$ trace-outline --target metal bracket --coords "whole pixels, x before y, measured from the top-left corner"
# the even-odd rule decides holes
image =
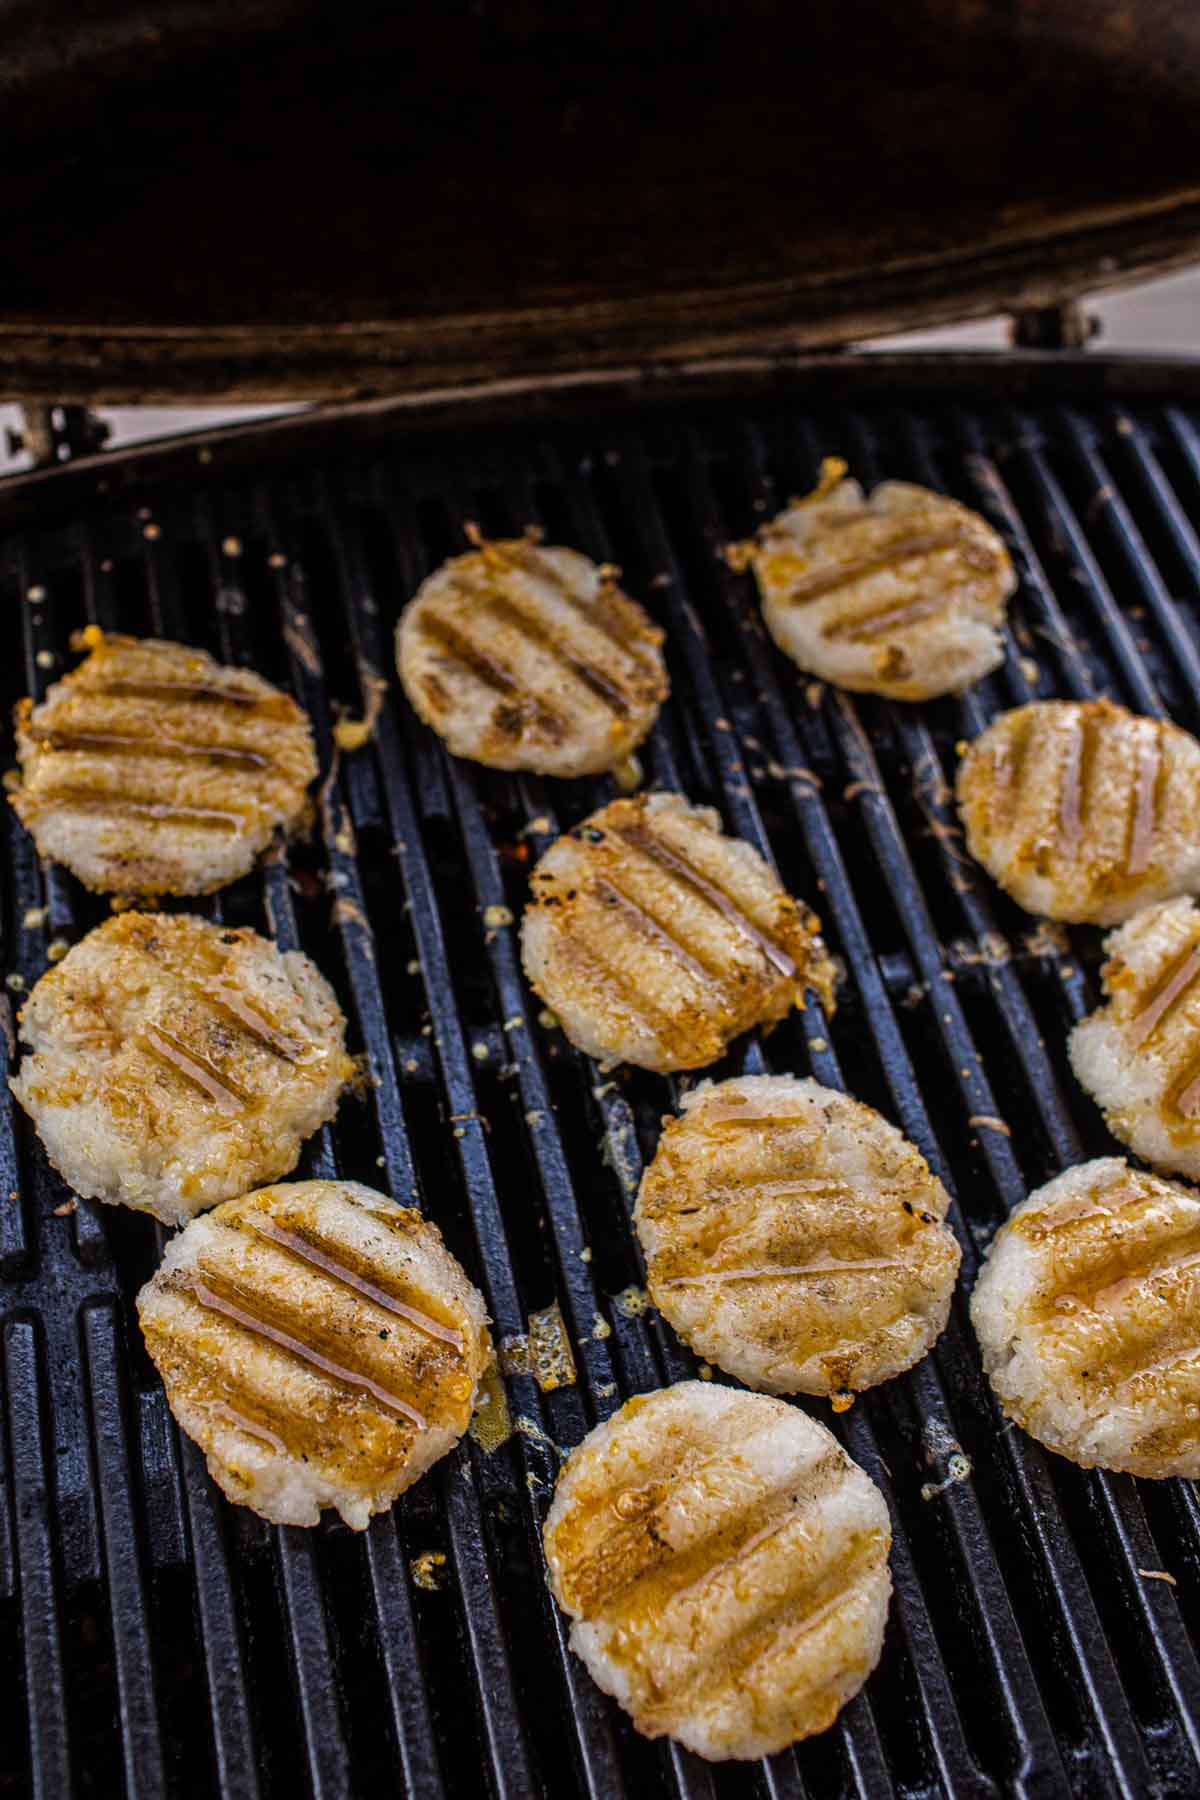
[[[1099,318],[1086,312],[1081,301],[1076,298],[1043,307],[1032,307],[1015,311],[1011,317],[1011,341],[1015,347],[1038,350],[1083,349],[1100,334],[1101,326]]]
[[[36,468],[52,466],[102,449],[110,434],[110,426],[90,409],[81,405],[55,405],[39,403],[21,405],[22,425],[20,429],[6,431],[7,445],[10,454],[29,453]]]

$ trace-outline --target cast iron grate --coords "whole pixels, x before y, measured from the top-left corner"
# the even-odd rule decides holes
[[[507,1377],[513,1436],[489,1454],[472,1439],[360,1539],[342,1527],[278,1531],[222,1501],[172,1422],[140,1344],[130,1302],[162,1249],[149,1220],[68,1202],[19,1111],[0,1111],[0,1392],[0,1793],[259,1796],[372,1792],[709,1796],[1175,1794],[1200,1792],[1200,1509],[1193,1486],[1083,1473],[1005,1427],[987,1396],[961,1301],[935,1355],[837,1421],[847,1447],[886,1488],[896,1524],[896,1594],[882,1667],[828,1735],[756,1767],[711,1769],[675,1747],[641,1741],[571,1657],[542,1579],[537,1537],[558,1455],[629,1394],[693,1372],[693,1360],[638,1299],[639,1267],[628,1212],[672,1085],[648,1074],[601,1075],[542,1022],[519,973],[515,927],[529,863],[551,836],[611,794],[611,783],[510,779],[450,761],[407,711],[393,679],[370,746],[333,768],[312,839],[202,908],[308,949],[339,989],[375,1084],[308,1148],[301,1174],[344,1174],[420,1200],[486,1293],[499,1340],[557,1303],[574,1346],[578,1383],[544,1393],[525,1371]],[[62,506],[54,487],[0,545],[0,602],[11,631],[2,705],[55,679],[80,624],[182,637],[291,685],[314,718],[328,770],[333,709],[362,710],[374,673],[388,676],[398,606],[474,517],[491,533],[533,524],[623,568],[667,630],[674,695],[645,754],[649,779],[719,806],[729,827],[773,852],[789,885],[817,908],[848,971],[835,1019],[812,1007],[717,1069],[797,1068],[879,1105],[917,1141],[955,1194],[966,1290],[987,1237],[1028,1188],[1109,1140],[1065,1069],[1065,1030],[1094,1001],[1098,935],[1037,929],[964,860],[950,800],[956,745],[997,709],[1037,695],[1102,693],[1200,725],[1200,427],[1186,411],[1149,402],[1005,408],[992,392],[970,404],[897,391],[850,411],[765,401],[429,439],[398,425],[348,450],[273,457],[268,435],[252,474],[208,462],[156,486],[153,467]],[[932,483],[982,508],[1009,540],[1022,575],[1006,666],[966,697],[913,710],[851,700],[807,681],[764,640],[750,587],[716,553],[812,478],[832,450],[869,482],[889,473]],[[3,922],[10,1000],[105,911],[60,870],[41,867],[9,816]],[[973,1472],[950,1480],[960,1448]]]

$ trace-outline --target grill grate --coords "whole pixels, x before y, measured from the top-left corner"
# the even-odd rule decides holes
[[[183,638],[290,685],[313,717],[328,768],[333,707],[362,709],[373,676],[391,671],[391,627],[400,603],[475,517],[493,534],[532,524],[623,569],[666,628],[674,692],[644,756],[652,781],[719,806],[729,827],[774,854],[787,884],[816,907],[849,973],[834,1020],[816,1008],[740,1045],[717,1073],[790,1067],[852,1090],[898,1120],[954,1193],[965,1279],[947,1332],[930,1358],[835,1421],[846,1446],[889,1493],[896,1594],[882,1667],[828,1735],[753,1768],[710,1768],[676,1746],[643,1742],[573,1660],[542,1578],[538,1537],[558,1457],[627,1395],[694,1372],[693,1360],[636,1294],[641,1275],[629,1219],[641,1167],[678,1085],[637,1071],[606,1078],[543,1025],[520,973],[515,928],[484,924],[488,907],[520,908],[529,863],[562,827],[611,795],[611,783],[506,778],[448,759],[391,688],[370,747],[332,770],[313,839],[199,908],[310,950],[338,989],[375,1083],[309,1146],[299,1173],[362,1179],[425,1205],[486,1295],[498,1340],[526,1332],[529,1315],[557,1302],[573,1343],[579,1382],[547,1393],[519,1369],[505,1381],[514,1434],[491,1454],[471,1439],[360,1539],[333,1522],[313,1532],[271,1528],[216,1495],[194,1446],[177,1435],[138,1337],[131,1299],[160,1256],[164,1235],[146,1219],[68,1202],[20,1113],[0,1111],[0,1307],[0,1794],[348,1795],[382,1783],[422,1797],[488,1788],[496,1795],[750,1797],[1184,1793],[1200,1789],[1200,1509],[1193,1486],[1081,1472],[1002,1424],[983,1383],[962,1301],[990,1233],[1029,1187],[1109,1141],[1065,1069],[1065,1031],[1095,1000],[1099,934],[1039,929],[964,860],[950,796],[955,744],[1003,706],[1053,694],[1112,696],[1200,730],[1200,428],[1186,411],[1154,402],[1003,401],[897,390],[847,407],[711,403],[530,430],[480,428],[468,444],[391,429],[348,451],[262,450],[250,475],[214,464],[156,485],[153,458],[110,493],[75,489],[65,516],[55,486],[0,545],[0,602],[23,636],[3,673],[4,705],[56,678],[80,623]],[[867,481],[898,474],[943,488],[983,510],[1009,541],[1022,578],[1005,667],[962,699],[905,711],[810,684],[765,641],[750,588],[715,553],[813,480],[820,455],[835,450]],[[37,980],[53,939],[77,939],[106,909],[56,869],[42,867],[9,817],[3,939],[10,989]],[[973,1463],[969,1480],[947,1480],[959,1447]]]

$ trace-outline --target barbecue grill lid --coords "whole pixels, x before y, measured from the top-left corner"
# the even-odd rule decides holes
[[[854,0],[829,8],[748,4],[558,6],[458,0],[418,9],[346,0],[220,0],[211,6],[60,0],[37,10],[10,2],[4,10],[7,155],[0,162],[0,217],[6,253],[0,309],[0,372],[9,393],[55,398],[326,397],[474,382],[496,376],[712,358],[738,349],[830,345],[901,327],[1043,304],[1200,256],[1200,14],[1159,0],[1113,0],[1083,9],[1070,0],[916,0],[904,7]]]

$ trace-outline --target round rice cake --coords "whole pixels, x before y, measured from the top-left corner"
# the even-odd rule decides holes
[[[306,955],[279,949],[250,929],[229,929],[186,914],[129,913],[114,916],[87,935],[39,980],[19,1014],[19,1031],[28,1051],[9,1086],[37,1128],[50,1160],[78,1195],[148,1211],[168,1226],[288,1172],[296,1165],[303,1141],[331,1117],[356,1065],[344,1049],[345,1020],[329,985]]]
[[[569,777],[614,770],[627,761],[652,727],[669,687],[661,649],[663,634],[617,584],[618,572],[566,547],[541,545],[534,536],[492,541],[471,529],[474,550],[448,560],[424,582],[402,613],[396,636],[397,665],[404,690],[418,715],[444,738],[452,753],[495,768]]]
[[[1200,1179],[1200,908],[1192,898],[1182,897],[1144,909],[1108,937],[1102,983],[1108,1002],[1074,1027],[1069,1044],[1071,1064],[1082,1086],[1102,1108],[1108,1128],[1123,1143],[1155,1166]]]
[[[1106,700],[1092,702],[1040,701],[1003,713],[965,748],[957,779],[957,796],[969,851],[1024,909],[1064,922],[1115,925],[1154,901],[1200,889],[1200,742],[1166,721],[1142,717]]]
[[[92,890],[119,895],[211,893],[248,872],[277,831],[292,834],[304,819],[317,764],[308,718],[291,698],[251,671],[222,666],[204,651],[164,641],[114,636],[88,626],[77,641],[89,651],[85,660],[49,690],[39,705],[23,698],[16,708],[16,745],[22,780],[9,799],[43,856],[63,864]]]
[[[169,1404],[180,1426],[204,1451],[212,1477],[230,1499],[279,1524],[314,1526],[324,1507],[335,1507],[347,1524],[358,1531],[453,1447],[469,1424],[479,1380],[492,1358],[485,1304],[430,1222],[366,1187],[336,1180],[272,1186],[228,1202],[191,1224],[169,1244],[162,1265],[137,1298],[138,1313],[147,1349],[163,1379]]]
[[[756,541],[733,554],[752,565],[760,591],[764,620],[778,646],[804,670],[841,687],[909,702],[963,690],[1000,664],[1005,654],[1001,630],[1016,578],[1004,541],[979,515],[949,497],[911,483],[887,480],[866,496],[840,459],[828,458],[815,493],[795,501],[760,530]]]
[[[1119,1158],[1104,1158],[1072,1168],[1031,1194],[996,1235],[971,1298],[970,1310],[988,1376],[1005,1413],[1048,1448],[1079,1464],[1149,1477],[1200,1477],[1200,1193],[1131,1167]]]
[[[615,800],[555,841],[536,865],[520,931],[525,972],[572,1042],[607,1066],[623,1061],[662,1071],[700,1067],[719,1056],[731,1040],[754,1025],[775,1023],[803,1001],[806,987],[813,986],[832,1004],[832,973],[815,917],[786,892],[772,868],[750,844],[723,835],[718,814],[677,794],[657,793]]]
[[[634,1219],[646,1258],[649,1295],[658,1310],[697,1353],[758,1390],[830,1395],[839,1411],[859,1392],[907,1369],[925,1355],[945,1327],[960,1260],[959,1245],[944,1222],[949,1197],[916,1148],[872,1108],[810,1080],[780,1074],[704,1083],[683,1097],[681,1117],[669,1119],[640,1187]]]
[[[639,1731],[652,1738],[666,1733],[709,1760],[758,1758],[828,1728],[879,1661],[891,1590],[889,1513],[881,1492],[827,1430],[784,1401],[690,1380],[630,1401],[572,1451],[561,1473],[543,1534],[552,1592],[572,1620],[569,1643],[600,1687],[619,1701]]]

